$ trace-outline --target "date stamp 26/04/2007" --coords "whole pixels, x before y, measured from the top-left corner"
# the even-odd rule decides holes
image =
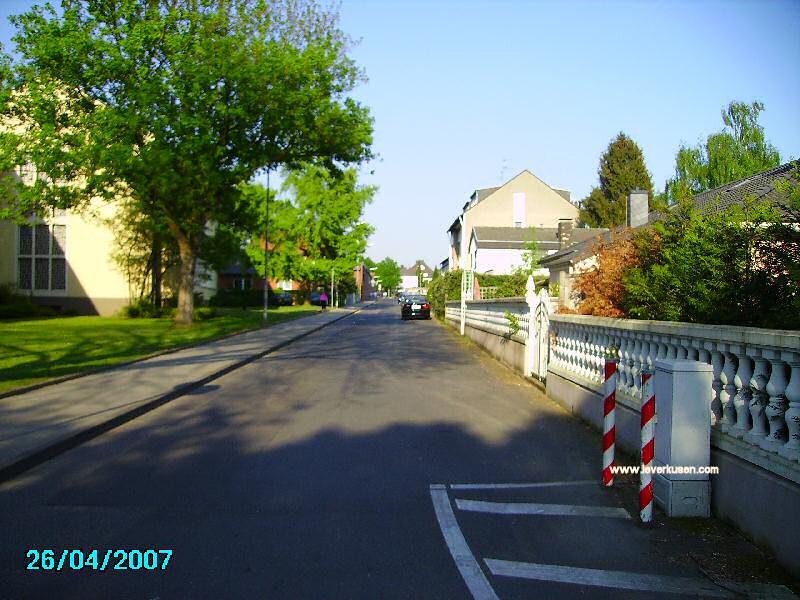
[[[165,570],[173,554],[173,549],[112,549],[100,550],[96,549],[88,550],[66,548],[61,550],[44,549],[28,549],[26,556],[28,561],[26,569],[32,571],[93,570],[100,571],[113,570],[117,571],[128,570]]]

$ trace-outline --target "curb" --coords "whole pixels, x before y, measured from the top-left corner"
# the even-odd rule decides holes
[[[181,384],[171,391],[146,401],[131,409],[58,441],[50,443],[34,451],[27,456],[13,460],[9,463],[0,466],[0,483],[5,482],[65,452],[126,423],[225,375],[312,334],[332,324],[359,313],[366,307],[361,306],[350,312],[277,344],[225,367],[206,376],[201,379]],[[86,373],[69,379],[91,374]],[[177,351],[171,350],[158,355]],[[141,361],[137,360],[127,364]],[[216,341],[223,338],[208,341]],[[113,367],[123,366],[119,364]],[[109,370],[105,368],[100,371]]]

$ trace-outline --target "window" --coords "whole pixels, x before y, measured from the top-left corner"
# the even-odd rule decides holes
[[[286,291],[291,291],[293,283],[292,280],[282,280],[278,282],[278,287],[283,290]]]
[[[23,290],[45,291],[56,290],[66,290],[66,260],[65,256],[66,242],[66,226],[59,224],[39,224],[32,226],[19,226],[18,264],[18,289]]]
[[[513,221],[515,227],[524,227],[526,219],[526,195],[523,191],[519,193],[513,193]]]
[[[252,278],[236,278],[231,280],[230,288],[240,290],[247,290],[252,289]]]

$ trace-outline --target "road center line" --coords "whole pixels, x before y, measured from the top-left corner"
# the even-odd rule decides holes
[[[737,596],[730,591],[717,586],[707,580],[699,578],[667,576],[620,571],[616,571],[571,567],[567,566],[508,561],[488,558],[484,561],[493,575],[544,581],[552,581],[562,583],[610,588],[691,595],[705,597],[733,598]]]
[[[629,519],[630,515],[625,509],[616,507],[566,505],[556,504],[526,503],[510,503],[455,499],[456,506],[463,511],[499,514],[522,515],[571,516],[622,518]]]
[[[499,600],[471,551],[459,527],[450,503],[445,484],[434,484],[429,487],[437,519],[445,541],[460,573],[475,600]]]
[[[456,484],[451,484],[449,489],[456,490],[480,490],[503,489],[517,489],[540,488],[568,486],[581,485],[599,485],[597,480],[580,480],[576,481],[537,482],[533,483],[486,483]]]

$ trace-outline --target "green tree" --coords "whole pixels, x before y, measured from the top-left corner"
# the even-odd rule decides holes
[[[722,109],[723,130],[708,136],[705,144],[694,146],[682,145],[676,155],[675,176],[667,182],[666,191],[667,201],[674,202],[691,197],[702,192],[780,165],[782,160],[777,149],[766,141],[763,128],[758,122],[759,115],[765,108],[762,102],[753,102],[749,104],[741,102],[731,102],[726,109]]]
[[[747,201],[744,206],[733,206],[723,212],[709,215],[699,213],[689,201],[682,201],[651,228],[637,231],[634,238],[637,260],[627,262],[633,266],[622,277],[625,293],[624,305],[628,315],[634,318],[781,328],[800,328],[800,282],[796,265],[800,262],[800,237],[793,225],[786,225],[774,206]]]
[[[281,278],[299,280],[308,291],[319,285],[329,282],[332,270],[337,280],[352,276],[352,269],[362,261],[368,237],[374,229],[362,221],[364,208],[372,199],[376,190],[374,186],[358,186],[356,169],[339,170],[327,169],[319,165],[307,164],[287,172],[281,191],[284,197],[270,201],[270,252],[269,261],[270,279]],[[262,277],[264,272],[264,248],[263,237],[266,200],[267,191],[261,186],[251,185],[244,191],[253,211],[259,215],[257,227],[247,254]]]
[[[635,189],[647,190],[649,198],[653,198],[653,189],[651,177],[646,167],[642,150],[631,138],[621,132],[610,142],[608,147],[601,157],[598,170],[599,186],[593,188],[588,196],[582,200],[579,218],[582,223],[594,227],[612,227],[625,224],[626,216],[626,202],[628,194]]]
[[[528,275],[533,275],[540,267],[539,261],[542,256],[542,252],[540,250],[535,238],[535,228],[531,227],[529,230],[531,234],[531,239],[524,244],[523,259],[523,264],[516,269],[517,273],[522,275],[527,278]]]
[[[397,289],[402,281],[401,274],[401,269],[398,263],[389,257],[386,257],[376,265],[375,276],[379,279],[383,289],[391,292]]]
[[[18,191],[17,215],[46,206],[75,208],[87,205],[92,197],[113,200],[123,192],[131,197],[139,211],[162,221],[177,244],[181,261],[177,322],[192,322],[194,270],[208,223],[218,223],[233,228],[247,225],[239,186],[264,168],[307,161],[325,161],[328,165],[356,163],[370,156],[372,125],[367,109],[347,96],[362,76],[348,55],[349,41],[338,28],[336,12],[318,7],[313,0],[195,0],[191,2],[124,0],[62,0],[61,10],[37,7],[13,19],[18,31],[15,40],[22,59],[15,67],[17,100],[3,103],[4,118],[32,124],[3,142],[3,163],[32,164],[46,176]]]

